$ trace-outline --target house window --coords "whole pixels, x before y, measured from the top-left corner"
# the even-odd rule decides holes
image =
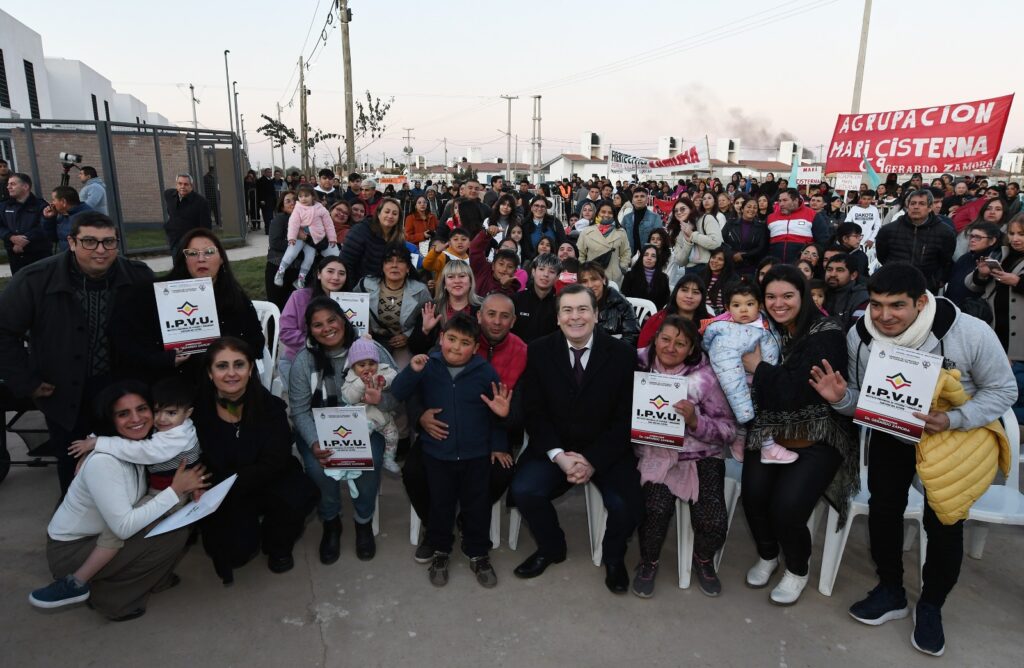
[[[0,49],[0,107],[11,109],[11,104],[5,66],[2,49]]]
[[[40,118],[40,111],[38,101],[35,77],[33,64],[25,59],[24,66],[29,98],[31,118]]]

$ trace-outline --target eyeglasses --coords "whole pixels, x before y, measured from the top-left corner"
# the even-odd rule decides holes
[[[102,240],[91,237],[76,237],[77,242],[86,250],[95,250],[98,246],[102,244],[103,248],[107,250],[114,250],[118,248],[119,240],[116,236],[102,239]]]
[[[970,234],[968,238],[970,239],[968,240],[986,240],[990,238],[988,235],[978,234]]]
[[[184,249],[182,252],[185,257],[191,259],[198,258],[201,254],[208,257],[213,256],[218,254],[218,249],[213,245],[202,250]]]

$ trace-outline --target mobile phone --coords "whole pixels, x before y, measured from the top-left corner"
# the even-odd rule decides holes
[[[997,260],[993,258],[989,257],[984,259],[984,263],[991,269],[1002,270],[1001,263]]]

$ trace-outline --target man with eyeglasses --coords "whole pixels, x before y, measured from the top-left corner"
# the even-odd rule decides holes
[[[94,430],[92,398],[112,380],[112,353],[109,333],[111,313],[115,302],[125,289],[154,282],[154,275],[146,264],[118,256],[119,240],[115,224],[107,215],[94,211],[86,211],[73,218],[67,239],[69,250],[35,263],[19,272],[0,294],[0,382],[16,399],[32,398],[45,415],[52,448],[58,459],[58,473],[62,496],[71,483],[76,462],[67,452],[71,442],[85,437]],[[31,331],[30,345],[24,345]]]
[[[182,237],[189,231],[196,228],[212,229],[211,220],[211,213],[209,204],[203,196],[195,192],[192,176],[186,173],[176,175],[175,188],[166,190],[164,196],[168,218],[164,228],[167,236],[170,253],[172,257],[179,251],[179,243]]]
[[[594,294],[580,284],[567,285],[556,298],[559,330],[528,345],[526,369],[519,382],[529,443],[520,458],[509,492],[536,540],[537,550],[513,571],[520,578],[538,577],[551,565],[566,560],[567,544],[552,501],[573,487],[593,482],[600,492],[608,514],[602,549],[606,572],[605,586],[615,594],[625,594],[630,583],[624,562],[627,541],[636,529],[643,507],[639,473],[630,442],[630,415],[636,350],[598,328],[598,309]]]
[[[32,181],[28,175],[20,173],[12,173],[8,179],[7,186],[9,197],[0,210],[0,238],[4,243],[12,275],[29,265],[52,254],[52,242],[44,227],[43,213],[48,204],[32,193]]]

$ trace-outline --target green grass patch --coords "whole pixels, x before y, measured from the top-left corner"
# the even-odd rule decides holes
[[[265,283],[265,277],[266,257],[257,257],[244,260],[231,262],[231,269],[236,278],[251,300],[266,300]]]

